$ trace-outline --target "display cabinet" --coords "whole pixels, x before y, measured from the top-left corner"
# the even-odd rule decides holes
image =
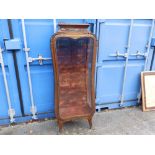
[[[51,46],[53,62],[55,78],[55,112],[58,123],[59,129],[60,131],[63,127],[63,123],[72,120],[82,118],[88,120],[91,129],[92,125],[92,118],[94,114],[95,110],[95,98],[94,79],[95,73],[96,51],[96,39],[94,35],[88,30],[89,24],[59,24],[59,28],[60,28],[58,32],[52,36],[51,41]]]

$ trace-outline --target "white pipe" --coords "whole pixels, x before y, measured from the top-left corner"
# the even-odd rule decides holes
[[[29,60],[28,51],[29,53],[29,48],[27,46],[27,41],[25,27],[24,19],[22,19],[22,28],[24,43],[24,47],[26,59],[27,67],[28,76],[29,88],[30,92],[31,106],[32,104],[31,110],[33,117],[31,118],[36,119],[37,118],[36,115],[36,109],[33,96],[32,84],[30,71]]]
[[[12,124],[15,120],[14,117],[15,113],[14,109],[12,109],[10,96],[9,92],[8,83],[7,82],[5,69],[4,64],[2,52],[2,48],[0,46],[0,58],[2,71],[4,82],[6,93],[8,105],[9,109],[8,112],[10,116],[10,120]]]
[[[150,51],[151,45],[151,40],[153,36],[154,28],[154,19],[152,19],[152,24],[150,32],[149,40],[148,41],[147,50],[146,54],[147,54],[144,65],[144,71],[148,70],[147,69],[147,65]],[[141,87],[140,90],[138,97],[138,103],[140,103],[141,96],[142,92],[141,91]]]
[[[129,32],[128,43],[127,48],[127,52],[126,50],[127,55],[125,65],[124,74],[123,83],[122,90],[121,101],[120,105],[122,105],[124,101],[124,97],[125,83],[126,80],[127,66],[129,58],[129,53],[131,41],[131,37],[133,25],[133,19],[131,19],[131,22]]]

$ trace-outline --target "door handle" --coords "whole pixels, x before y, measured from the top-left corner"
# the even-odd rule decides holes
[[[43,61],[51,60],[53,58],[45,58],[41,55],[39,54],[37,58],[29,57],[28,60],[29,62],[38,61],[39,61],[39,64],[42,65],[43,63]]]
[[[128,53],[124,53],[124,54],[118,52],[120,51],[115,51],[117,52],[114,54],[108,55],[111,57],[118,57],[116,58],[121,57],[127,58],[128,57]]]

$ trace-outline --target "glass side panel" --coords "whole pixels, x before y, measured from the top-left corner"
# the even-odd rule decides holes
[[[59,106],[62,108],[70,108],[70,112],[76,113],[80,115],[81,113],[80,109],[84,111],[84,110],[88,111],[88,108],[91,108],[91,88],[92,90],[91,81],[91,72],[92,66],[93,52],[93,48],[94,44],[92,38],[81,38],[77,39],[67,38],[61,37],[56,40],[56,44],[57,60],[58,64],[59,84]]]

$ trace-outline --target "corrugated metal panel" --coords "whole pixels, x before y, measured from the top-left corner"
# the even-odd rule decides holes
[[[138,56],[138,54],[144,54],[147,50],[147,46],[151,33],[152,24],[152,20],[133,20],[130,41],[129,45],[129,36],[131,24],[131,20],[98,20],[98,35],[99,43],[97,75],[96,97],[97,107],[100,108],[105,107],[112,108],[112,103],[118,104],[117,108],[121,104],[122,94],[123,96],[123,101],[121,106],[126,106],[126,102],[132,102],[127,106],[133,105],[133,101],[135,101],[135,105],[138,104],[137,101],[140,90],[140,72],[144,69],[144,65],[146,58],[145,56]],[[126,77],[124,80],[125,70],[126,72]],[[127,66],[126,64],[126,60],[128,57]],[[124,91],[122,90],[124,86]],[[151,49],[148,50],[151,51]],[[125,69],[126,66],[126,71]]]
[[[96,25],[96,20],[86,19],[56,19],[56,26],[53,19],[42,20],[40,19],[34,20],[25,19],[24,22],[26,35],[27,45],[30,50],[28,53],[29,59],[30,71],[32,86],[32,93],[35,105],[37,109],[37,118],[54,117],[54,77],[51,53],[50,48],[50,37],[53,35],[55,28],[58,29],[57,22],[68,23],[91,23],[90,30],[96,33],[99,42],[96,72],[96,109],[105,108],[109,108],[109,109],[135,105],[138,105],[138,96],[140,92],[140,72],[144,69],[144,65],[146,61],[146,52],[150,53],[148,58],[147,69],[149,69],[151,63],[153,50],[149,48],[148,44],[151,37],[151,32],[154,22],[151,20],[118,20],[111,19],[107,20],[103,19],[98,20]],[[17,20],[11,20],[12,26],[13,40],[10,40],[9,28],[7,20],[0,20],[0,45],[4,50],[3,55],[7,80],[8,84],[12,107],[15,111],[15,118],[16,122],[26,121],[32,119],[32,113],[31,109],[32,105],[30,94],[26,57],[24,49],[24,43],[22,27],[22,20]],[[0,67],[0,90],[1,94],[0,99],[0,124],[4,124],[9,123],[8,104],[2,71]],[[19,101],[19,92],[20,92],[18,84],[20,84],[22,97],[22,101]],[[12,52],[16,52],[17,68],[15,66],[15,61]],[[17,79],[15,69],[19,71],[19,82],[17,85]],[[155,67],[155,60],[153,60],[153,70]],[[39,61],[38,58],[42,59],[44,58],[47,60]],[[153,33],[153,37],[155,37],[155,33]],[[22,110],[22,105],[23,107],[23,113]]]
[[[49,60],[43,60],[41,63],[37,60],[30,62],[30,68],[32,84],[34,102],[36,106],[37,110],[37,113],[54,113],[54,79],[53,66],[51,57],[50,44],[50,39],[51,37],[54,33],[54,25],[53,20],[49,19],[51,20],[25,20],[25,25],[27,40],[28,48],[30,48],[29,55],[31,59],[37,58],[40,56]],[[17,58],[20,77],[21,82],[22,94],[23,98],[24,110],[25,115],[30,115],[33,113],[29,110],[31,109],[31,104],[29,87],[26,62],[25,53],[23,49],[17,53]],[[25,48],[24,47],[23,39],[22,28],[21,20],[13,20],[13,27],[14,37],[16,38],[20,38],[22,43],[22,48]],[[62,20],[60,19],[55,21],[58,23],[59,22],[74,23],[82,23],[86,21],[82,20]]]
[[[10,103],[10,108],[14,109],[15,113],[15,117],[17,117],[21,116],[21,110],[20,105],[18,92],[15,71],[13,58],[12,51],[6,51],[5,48],[4,44],[4,40],[9,39],[10,39],[10,35],[9,34],[7,20],[0,20],[0,47],[3,49],[2,56],[4,63],[4,70],[6,74],[6,82],[8,86],[9,91],[8,92]],[[6,119],[9,118],[9,105],[7,96],[6,91],[5,85],[4,82],[4,76],[5,76],[3,72],[2,71],[2,61],[1,59],[0,68],[0,120]]]

